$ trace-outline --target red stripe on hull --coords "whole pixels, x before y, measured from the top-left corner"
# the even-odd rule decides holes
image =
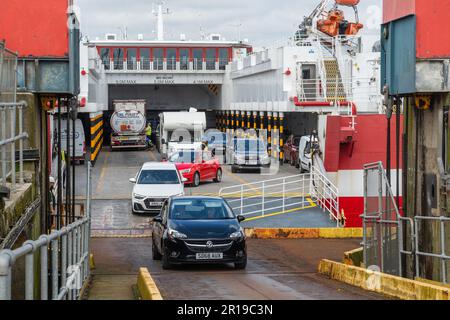
[[[358,228],[362,227],[362,220],[360,216],[364,213],[364,197],[339,197],[339,203],[340,209],[344,211],[346,219],[346,228]],[[402,198],[400,198],[400,206],[402,206]]]

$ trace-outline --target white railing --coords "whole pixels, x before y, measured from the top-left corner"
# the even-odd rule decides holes
[[[103,60],[103,67],[106,72],[142,72],[177,71],[181,72],[186,71],[204,71],[209,72],[213,71],[218,72],[224,72],[227,64],[229,63],[229,59],[194,59],[190,60],[186,59],[170,59],[156,58],[152,59],[146,58],[142,58],[138,60],[111,59]]]
[[[320,171],[313,167],[310,173],[303,174],[263,181],[222,188],[218,194],[225,199],[236,214],[248,217],[260,217],[271,216],[283,213],[293,212],[317,206],[329,213],[330,219],[336,221],[337,227],[341,227],[342,220],[339,211],[339,205],[338,190]]]
[[[311,185],[310,186],[310,192],[311,198],[324,212],[328,212],[330,216],[330,220],[334,220],[338,222],[338,227],[342,222],[342,218],[339,206],[339,195],[338,188],[319,170],[316,166],[312,166],[310,176]]]
[[[314,79],[300,79],[299,88],[301,94],[299,98],[300,101],[316,101],[323,102],[343,100],[343,97],[346,101],[371,102],[375,102],[375,100],[382,99],[378,89],[378,84],[376,80],[371,78],[341,78],[343,79],[329,78],[324,80],[320,78],[316,78]],[[334,88],[334,90],[329,90],[324,95],[323,88]]]

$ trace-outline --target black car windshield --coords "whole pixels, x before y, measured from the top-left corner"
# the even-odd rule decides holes
[[[224,202],[223,200],[209,199],[176,199],[172,201],[170,212],[170,219],[177,220],[217,220],[234,219],[236,218],[234,214]]]
[[[177,172],[176,170],[142,170],[139,176],[138,184],[147,185],[163,185],[178,184],[180,183]]]

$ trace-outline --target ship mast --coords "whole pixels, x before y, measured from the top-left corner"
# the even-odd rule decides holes
[[[164,2],[159,2],[157,5],[157,9],[156,11],[153,7],[152,13],[156,16],[157,16],[157,40],[160,41],[164,41],[164,21],[163,17],[165,13],[167,15],[170,13],[168,9],[163,9]]]

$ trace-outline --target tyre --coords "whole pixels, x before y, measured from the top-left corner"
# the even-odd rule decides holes
[[[222,169],[219,168],[216,173],[216,178],[215,176],[214,182],[219,183],[222,181]]]
[[[152,256],[153,260],[161,260],[162,256],[157,249],[155,245],[152,240]]]
[[[200,184],[200,175],[197,171],[194,175],[193,180],[193,187],[198,187]]]
[[[240,262],[238,262],[234,263],[234,266],[236,270],[242,270],[246,269],[247,263],[247,257],[245,257],[244,261]]]
[[[162,257],[162,268],[165,270],[171,269],[171,263],[169,261],[167,254],[163,254]]]
[[[237,173],[238,171],[237,167],[233,166],[232,167],[231,169],[232,173]]]

